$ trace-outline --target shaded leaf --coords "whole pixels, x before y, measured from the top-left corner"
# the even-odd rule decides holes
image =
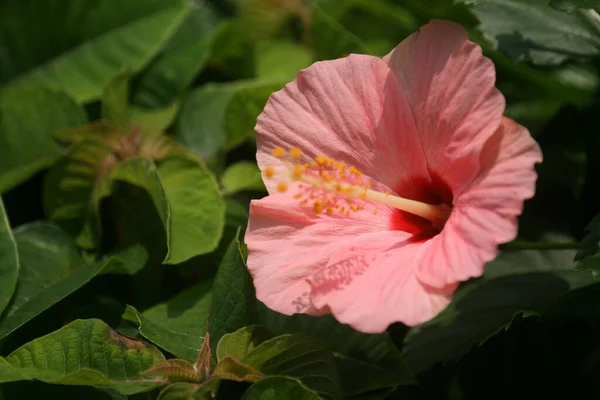
[[[226,107],[237,88],[236,84],[207,84],[193,91],[183,105],[175,130],[175,135],[202,158],[210,158],[216,155],[225,145],[227,141],[227,133],[224,123]]]
[[[206,320],[211,302],[212,295],[211,290],[212,282],[202,282],[197,285],[182,292],[164,303],[159,304],[141,313],[131,306],[127,306],[123,318],[137,324],[139,332],[147,339],[178,357],[191,362],[196,362],[206,331]]]
[[[272,331],[280,334],[285,333],[302,333],[316,337],[327,342],[334,352],[335,360],[339,374],[341,387],[345,396],[354,395],[377,389],[395,387],[401,385],[414,384],[415,380],[410,370],[387,333],[377,334],[364,334],[336,321],[332,316],[315,317],[304,315],[285,316],[261,306],[259,310],[261,315],[261,321]]]
[[[488,0],[473,8],[473,12],[479,19],[481,23],[480,28],[486,37],[496,45],[499,50],[516,60],[528,59],[537,64],[548,65],[556,65],[572,57],[587,57],[597,55],[600,49],[599,23],[592,11],[582,10],[569,14],[548,7],[548,0],[530,0],[526,1],[510,0]]]
[[[224,357],[216,366],[213,372],[212,379],[216,378],[242,382],[256,382],[263,378],[263,374],[240,362],[231,357]]]
[[[44,210],[46,217],[59,224],[69,233],[77,238],[77,242],[81,247],[89,249],[94,248],[99,245],[100,231],[100,220],[99,209],[101,200],[109,194],[109,169],[117,162],[109,146],[99,140],[93,139],[85,139],[71,147],[69,152],[52,167],[46,176],[44,184]]]
[[[99,3],[93,2],[81,3],[75,0],[49,2],[23,7],[21,1],[10,0],[3,10],[0,37],[18,37],[34,57],[25,57],[13,51],[10,46],[1,48],[8,63],[0,71],[0,83],[7,83],[7,87],[42,85],[57,89],[63,89],[79,102],[87,102],[98,97],[109,80],[126,65],[135,73],[142,68],[163,46],[179,25],[189,10],[189,2],[182,0],[159,2],[155,0],[131,1],[110,0]],[[51,29],[55,26],[63,26],[63,30]],[[114,12],[118,7],[119,13]]]
[[[283,398],[287,399],[302,400],[318,400],[323,399],[315,392],[304,385],[298,380],[287,377],[269,377],[254,384],[248,389],[242,398],[242,400],[278,400]]]
[[[574,271],[572,267],[572,258],[575,251],[546,251],[524,250],[525,251],[504,252],[495,260],[487,265],[482,278],[468,282],[457,291],[452,302],[448,308],[433,320],[414,329],[409,333],[404,351],[404,355],[413,371],[422,372],[437,363],[456,359],[465,353],[473,346],[482,343],[489,337],[509,325],[514,315],[521,313],[531,314],[539,312],[544,306],[573,289],[591,284],[593,280],[591,273]]]
[[[40,170],[52,164],[62,154],[62,148],[53,136],[59,129],[71,128],[86,123],[86,117],[84,111],[65,94],[37,88],[28,90],[14,90],[3,92],[0,98],[0,193],[4,192],[26,180]]]
[[[30,381],[34,379],[49,383],[68,385],[80,385],[109,386],[124,394],[131,394],[148,390],[159,385],[160,381],[145,379],[140,372],[165,359],[163,355],[154,347],[142,341],[120,335],[103,322],[96,319],[77,320],[56,331],[24,345],[7,356],[0,365],[0,382],[13,381],[17,372]]]
[[[255,291],[251,277],[240,252],[238,239],[236,237],[231,243],[220,264],[213,287],[213,297],[208,321],[213,343],[212,347],[213,353],[216,352],[217,345],[224,334],[233,332],[245,326],[257,323],[259,318],[258,314]]]
[[[16,242],[11,229],[1,197],[0,199],[0,275],[3,279],[0,279],[0,316],[7,306],[16,288],[19,271],[19,260]]]
[[[577,253],[573,259],[578,262],[576,266],[578,270],[594,269],[600,271],[600,214],[597,214],[591,221],[586,228],[586,233],[581,242],[581,248]]]
[[[600,0],[550,0],[549,4],[553,7],[559,10],[564,11],[571,12],[577,9],[590,9],[600,7]]]
[[[185,156],[171,156],[166,158],[156,167],[151,160],[143,158],[132,158],[116,165],[113,170],[111,177],[144,188],[152,199],[166,232],[169,249],[164,261],[168,264],[177,264],[194,256],[210,252],[217,247],[223,230],[225,208],[216,183],[209,171],[195,157]]]
[[[215,398],[220,383],[220,379],[212,379],[210,378],[201,384],[185,383],[181,382],[170,385],[161,392],[157,400],[206,400]]]
[[[255,44],[242,25],[233,20],[222,22],[211,36],[209,52],[209,56],[207,62],[209,66],[232,78],[249,78],[255,76]]]
[[[315,391],[325,398],[336,399],[341,397],[336,369],[333,355],[324,342],[302,334],[286,335],[278,336],[268,339],[268,334],[265,330],[255,326],[243,328],[233,333],[223,336],[217,348],[217,355],[219,360],[229,357],[234,358],[251,368],[267,376],[287,376],[297,378],[305,385]]]
[[[224,189],[227,194],[233,194],[240,191],[249,190],[266,191],[265,186],[262,180],[261,172],[255,162],[244,161],[240,161],[229,166],[224,172],[221,178],[221,183]]]
[[[163,51],[150,64],[141,74],[133,99],[134,103],[144,108],[162,108],[172,103],[192,82],[194,78],[202,68],[208,56],[210,47],[210,35],[217,25],[219,19],[210,5],[204,4],[192,8],[178,30],[171,38]]]
[[[78,249],[71,237],[54,225],[44,222],[34,222],[29,224],[21,226],[14,230],[19,255],[20,267],[17,289],[9,306],[0,319],[0,338],[6,336],[51,306],[83,286],[93,278],[104,270],[125,269],[123,265],[126,261],[122,259],[120,253],[108,256],[91,265],[87,265],[82,259]],[[141,261],[143,257],[131,257],[130,253],[126,258],[128,263],[134,260]],[[133,250],[124,250],[128,252]]]

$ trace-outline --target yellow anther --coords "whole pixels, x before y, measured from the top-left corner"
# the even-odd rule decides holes
[[[321,213],[323,209],[323,204],[321,202],[317,201],[315,201],[313,205],[313,211],[317,214]]]
[[[367,198],[367,192],[365,191],[360,194],[360,198],[364,200],[365,199]]]
[[[273,156],[278,157],[276,158],[281,158],[285,156],[286,155],[286,151],[283,148],[279,147],[275,147],[272,152]]]
[[[337,166],[339,174],[340,173],[342,173],[346,166],[347,165],[343,162],[337,162]]]
[[[292,147],[289,152],[290,156],[294,158],[299,158],[302,156],[302,152],[299,148],[295,147]]]
[[[295,197],[293,198],[298,199],[302,197],[302,194],[299,193],[293,196]]]
[[[387,196],[388,196],[392,193],[390,191],[386,191],[385,194]]]
[[[273,177],[273,176],[275,172],[275,168],[271,166],[267,166],[264,172],[266,177],[269,178]]]
[[[361,172],[354,167],[355,166],[350,166],[349,168],[349,172],[352,174],[359,176],[361,175]]]
[[[327,182],[331,182],[332,180],[332,179],[328,172],[324,171],[321,175],[324,181]]]
[[[281,182],[277,184],[277,189],[279,192],[283,192],[287,191],[288,187],[288,184],[284,182]]]
[[[373,214],[376,215],[378,215],[376,214],[378,213],[376,209],[374,212],[373,210]]]
[[[329,207],[326,210],[326,214],[330,215],[333,214],[334,211],[333,208]]]
[[[299,179],[303,174],[305,171],[304,167],[300,166],[296,166],[293,168],[292,175],[295,179]]]
[[[341,192],[342,190],[343,189],[341,184],[337,183],[335,187],[335,189],[337,192]]]
[[[327,157],[321,156],[317,156],[315,159],[315,160],[318,165],[322,165],[326,164],[327,160],[328,160]]]
[[[334,164],[334,160],[330,159],[328,159],[326,163],[326,167],[328,168],[332,168]]]

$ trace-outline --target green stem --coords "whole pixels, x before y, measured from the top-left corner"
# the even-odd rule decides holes
[[[524,242],[516,241],[501,245],[499,249],[504,250],[558,250],[579,249],[580,247],[579,243],[575,242]]]

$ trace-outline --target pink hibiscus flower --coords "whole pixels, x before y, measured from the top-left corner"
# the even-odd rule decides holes
[[[459,282],[481,275],[486,263],[496,257],[498,244],[513,240],[517,233],[517,216],[521,214],[524,200],[534,195],[536,175],[534,164],[542,161],[541,151],[526,129],[504,116],[505,100],[495,86],[495,71],[492,62],[482,55],[480,47],[469,41],[465,29],[451,22],[432,21],[398,45],[384,59],[356,54],[342,59],[318,62],[298,74],[297,79],[272,95],[257,122],[257,159],[270,195],[251,202],[249,222],[245,238],[248,249],[248,267],[254,280],[258,299],[272,309],[283,314],[305,313],[312,315],[333,314],[337,320],[364,332],[381,332],[396,320],[412,327],[431,319],[447,306]]]

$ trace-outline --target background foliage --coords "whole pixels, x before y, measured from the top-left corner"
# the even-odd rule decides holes
[[[0,3],[0,381],[0,399],[247,399],[498,399],[563,395],[572,398],[597,398],[600,392],[600,285],[595,280],[600,268],[600,137],[598,133],[600,48],[600,1],[594,0],[141,0],[5,0]],[[256,301],[252,282],[245,266],[243,239],[249,200],[266,194],[255,161],[254,124],[269,95],[314,61],[341,57],[352,52],[381,56],[433,17],[460,22],[496,64],[499,89],[507,96],[507,114],[529,128],[543,148],[545,162],[539,166],[537,197],[527,202],[521,221],[520,238],[488,266],[483,277],[462,285],[450,307],[433,321],[412,330],[397,324],[379,336],[360,334],[328,317],[281,316]]]

